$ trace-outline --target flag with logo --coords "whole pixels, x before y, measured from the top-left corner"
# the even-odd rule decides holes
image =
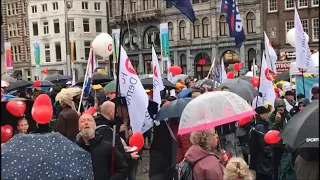
[[[89,94],[91,89],[91,85],[92,77],[93,73],[98,66],[98,63],[95,56],[95,53],[94,53],[92,48],[91,47],[89,55],[87,69],[88,67],[86,76],[87,78],[85,80],[85,88],[84,90],[85,94]]]
[[[296,67],[304,70],[312,69],[316,69],[315,68],[314,64],[311,58],[311,53],[306,36],[303,34],[305,33],[303,29],[299,15],[297,9],[295,8],[294,24],[295,26],[295,40],[296,60]]]
[[[153,76],[153,101],[157,103],[158,103],[159,107],[161,104],[161,91],[165,88],[162,81],[161,73],[159,64],[158,60],[157,55],[153,46],[152,47],[152,58]]]
[[[265,55],[265,53],[263,53],[262,60],[261,68],[260,79],[259,91],[261,94],[261,96],[258,96],[253,100],[252,105],[255,108],[260,106],[264,106],[267,103],[273,106],[274,105],[274,101],[276,97],[276,93],[275,95],[273,84],[272,81],[272,77],[267,66]]]
[[[153,126],[153,121],[150,117],[149,113],[147,109],[148,108],[149,98],[145,91],[140,79],[132,65],[130,60],[128,57],[126,52],[121,45],[119,68],[119,81],[120,91],[121,97],[125,97],[127,103],[129,116],[130,120],[130,124],[132,128],[133,133],[137,132],[141,132],[143,133],[149,129]]]
[[[226,0],[221,0],[220,8],[220,12],[223,13],[227,13],[228,7],[228,1]]]
[[[169,3],[170,3],[178,9],[182,13],[192,22],[196,21],[195,20],[195,15],[191,2],[191,0],[165,0]]]
[[[265,31],[264,34],[264,40],[266,56],[266,62],[268,67],[272,72],[276,74],[277,73],[276,68],[276,64],[275,64],[277,60],[277,58],[278,58],[276,53],[270,42],[268,37]]]
[[[245,39],[245,35],[243,30],[243,26],[238,8],[236,2],[236,0],[226,0],[225,5],[224,5],[227,9],[227,22],[229,26],[229,31],[230,37],[234,37],[235,38],[236,46],[240,48]]]

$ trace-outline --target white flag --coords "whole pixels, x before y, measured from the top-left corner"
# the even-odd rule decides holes
[[[161,94],[160,92],[164,89],[164,85],[163,85],[161,73],[159,64],[157,55],[156,54],[154,47],[152,45],[152,58],[153,76],[153,101],[157,103],[158,103],[159,107],[161,104]]]
[[[227,81],[227,75],[225,69],[224,63],[224,59],[222,57],[221,62],[221,67],[220,82],[223,83],[226,79]]]
[[[262,97],[258,96],[253,100],[252,105],[255,108],[260,106],[264,106],[267,102],[268,103],[273,106],[276,96],[273,85],[272,81],[272,77],[269,72],[269,70],[267,67],[266,59],[265,58],[265,54],[263,53],[261,68],[260,82],[259,89],[260,94],[261,92]]]
[[[267,65],[269,69],[270,70],[274,73],[278,73],[276,71],[276,67],[277,55],[268,38],[266,33],[264,31],[264,41],[265,45],[266,61]]]
[[[309,48],[308,42],[306,37],[304,34],[303,26],[302,26],[297,9],[295,7],[295,15],[294,19],[295,29],[295,40],[296,60],[296,64],[297,68],[300,68],[306,70],[311,69],[315,67],[311,58],[311,52]]]
[[[148,120],[151,119],[151,123],[152,125],[153,123],[147,110],[149,101],[149,97],[148,97],[142,84],[127,55],[125,50],[121,46],[120,58],[120,62],[119,83],[121,96],[126,98],[130,120],[130,124],[132,128],[133,133],[140,132],[144,133],[143,129],[150,124],[150,122],[146,122],[146,119]],[[149,118],[145,118],[148,117],[149,116]]]

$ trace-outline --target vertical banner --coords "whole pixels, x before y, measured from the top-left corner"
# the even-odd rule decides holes
[[[75,85],[76,81],[75,72],[75,67],[74,63],[75,57],[75,53],[74,44],[75,46],[74,42],[75,44],[74,40],[71,40],[70,43],[70,49],[71,53],[70,51],[71,58],[71,62],[72,76],[72,85]]]
[[[169,45],[169,39],[168,28],[168,24],[166,23],[161,23],[160,26],[161,44],[161,55],[162,59],[160,67],[161,65],[162,69],[162,73],[165,72],[167,72],[167,76],[169,81],[173,80],[172,79],[172,76],[170,72],[169,73],[169,69],[171,66],[170,54]]]
[[[313,98],[312,96],[313,96],[311,92],[312,92],[312,88],[317,87],[319,87],[319,78],[304,78],[304,80],[305,86],[304,84],[305,90],[305,97],[309,99],[310,100],[314,99]],[[297,76],[296,79],[296,94],[304,94],[303,85],[303,81],[301,76]]]
[[[113,46],[113,62],[112,60],[113,67],[113,71],[112,69],[113,73],[114,79],[116,79],[116,65],[118,57],[119,40],[120,38],[120,29],[112,29]],[[109,61],[111,62],[110,58]],[[107,67],[108,66],[104,67],[107,68]]]
[[[75,44],[74,40],[69,41],[71,42],[70,48],[71,52],[71,62],[74,63],[75,54],[74,49],[74,42]]]
[[[9,42],[5,42],[4,47],[5,45],[5,59],[6,71],[13,69],[13,64],[14,64],[12,56],[11,45],[11,43]]]
[[[37,80],[40,80],[39,70],[40,68],[40,49],[39,44],[37,41],[34,45],[34,53],[35,57],[36,69],[36,74]]]

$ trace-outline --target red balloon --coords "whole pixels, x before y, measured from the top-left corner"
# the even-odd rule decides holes
[[[238,125],[241,126],[242,126],[250,122],[251,122],[251,121],[253,118],[253,116],[248,116],[248,117],[238,120]]]
[[[50,97],[46,94],[42,94],[38,96],[33,105],[31,113],[33,118],[37,123],[41,124],[45,124],[49,122],[52,118],[53,113],[53,109]]]
[[[169,70],[172,74],[173,75],[178,75],[182,73],[182,71],[181,67],[177,66],[171,66],[169,69]]]
[[[8,111],[8,112],[17,117],[21,117],[24,113],[26,109],[26,104],[22,101],[8,101],[7,105],[6,103],[6,108]]]
[[[227,78],[230,79],[234,79],[234,75],[235,76],[233,72],[228,72],[227,74]]]
[[[265,134],[264,139],[267,144],[274,144],[278,143],[281,139],[279,136],[279,134],[280,132],[276,130],[271,130],[269,131]]]
[[[48,73],[48,69],[47,68],[43,70],[42,69],[42,73],[47,74]]]
[[[243,66],[244,68],[244,63],[242,61],[240,64],[239,62],[240,70]]]
[[[41,85],[41,81],[37,80],[33,83],[34,88],[35,87],[40,87]]]
[[[8,125],[4,125],[6,126],[1,126],[1,143],[5,143],[9,140],[10,140],[13,134],[13,130],[12,126]]]
[[[134,152],[137,152],[142,149],[142,148],[144,145],[144,138],[142,133],[140,132],[136,132],[138,133],[135,133],[130,137],[129,142],[130,147],[134,147],[133,146],[137,147],[137,150]]]
[[[250,79],[250,83],[254,86],[252,87],[258,87],[259,83],[259,78],[254,78],[254,77]]]
[[[240,64],[239,63],[235,63],[233,68],[234,70],[234,71],[238,72],[240,69]]]
[[[278,88],[274,88],[275,93],[279,93],[279,89]]]

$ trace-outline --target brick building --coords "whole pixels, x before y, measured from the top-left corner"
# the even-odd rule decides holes
[[[299,14],[304,31],[309,35],[309,46],[312,51],[318,51],[319,47],[319,0],[266,0],[262,1],[263,5],[263,25],[266,32],[272,44],[279,56],[277,68],[282,71],[288,70],[290,61],[295,60],[295,49],[287,42],[286,35],[287,31],[294,27],[294,7],[296,6]]]
[[[31,66],[30,61],[30,53],[28,29],[27,8],[27,0],[2,0],[1,3],[3,23],[5,41],[11,43],[12,57],[14,61],[14,70],[12,76],[25,79],[30,78],[31,74],[30,70]]]

